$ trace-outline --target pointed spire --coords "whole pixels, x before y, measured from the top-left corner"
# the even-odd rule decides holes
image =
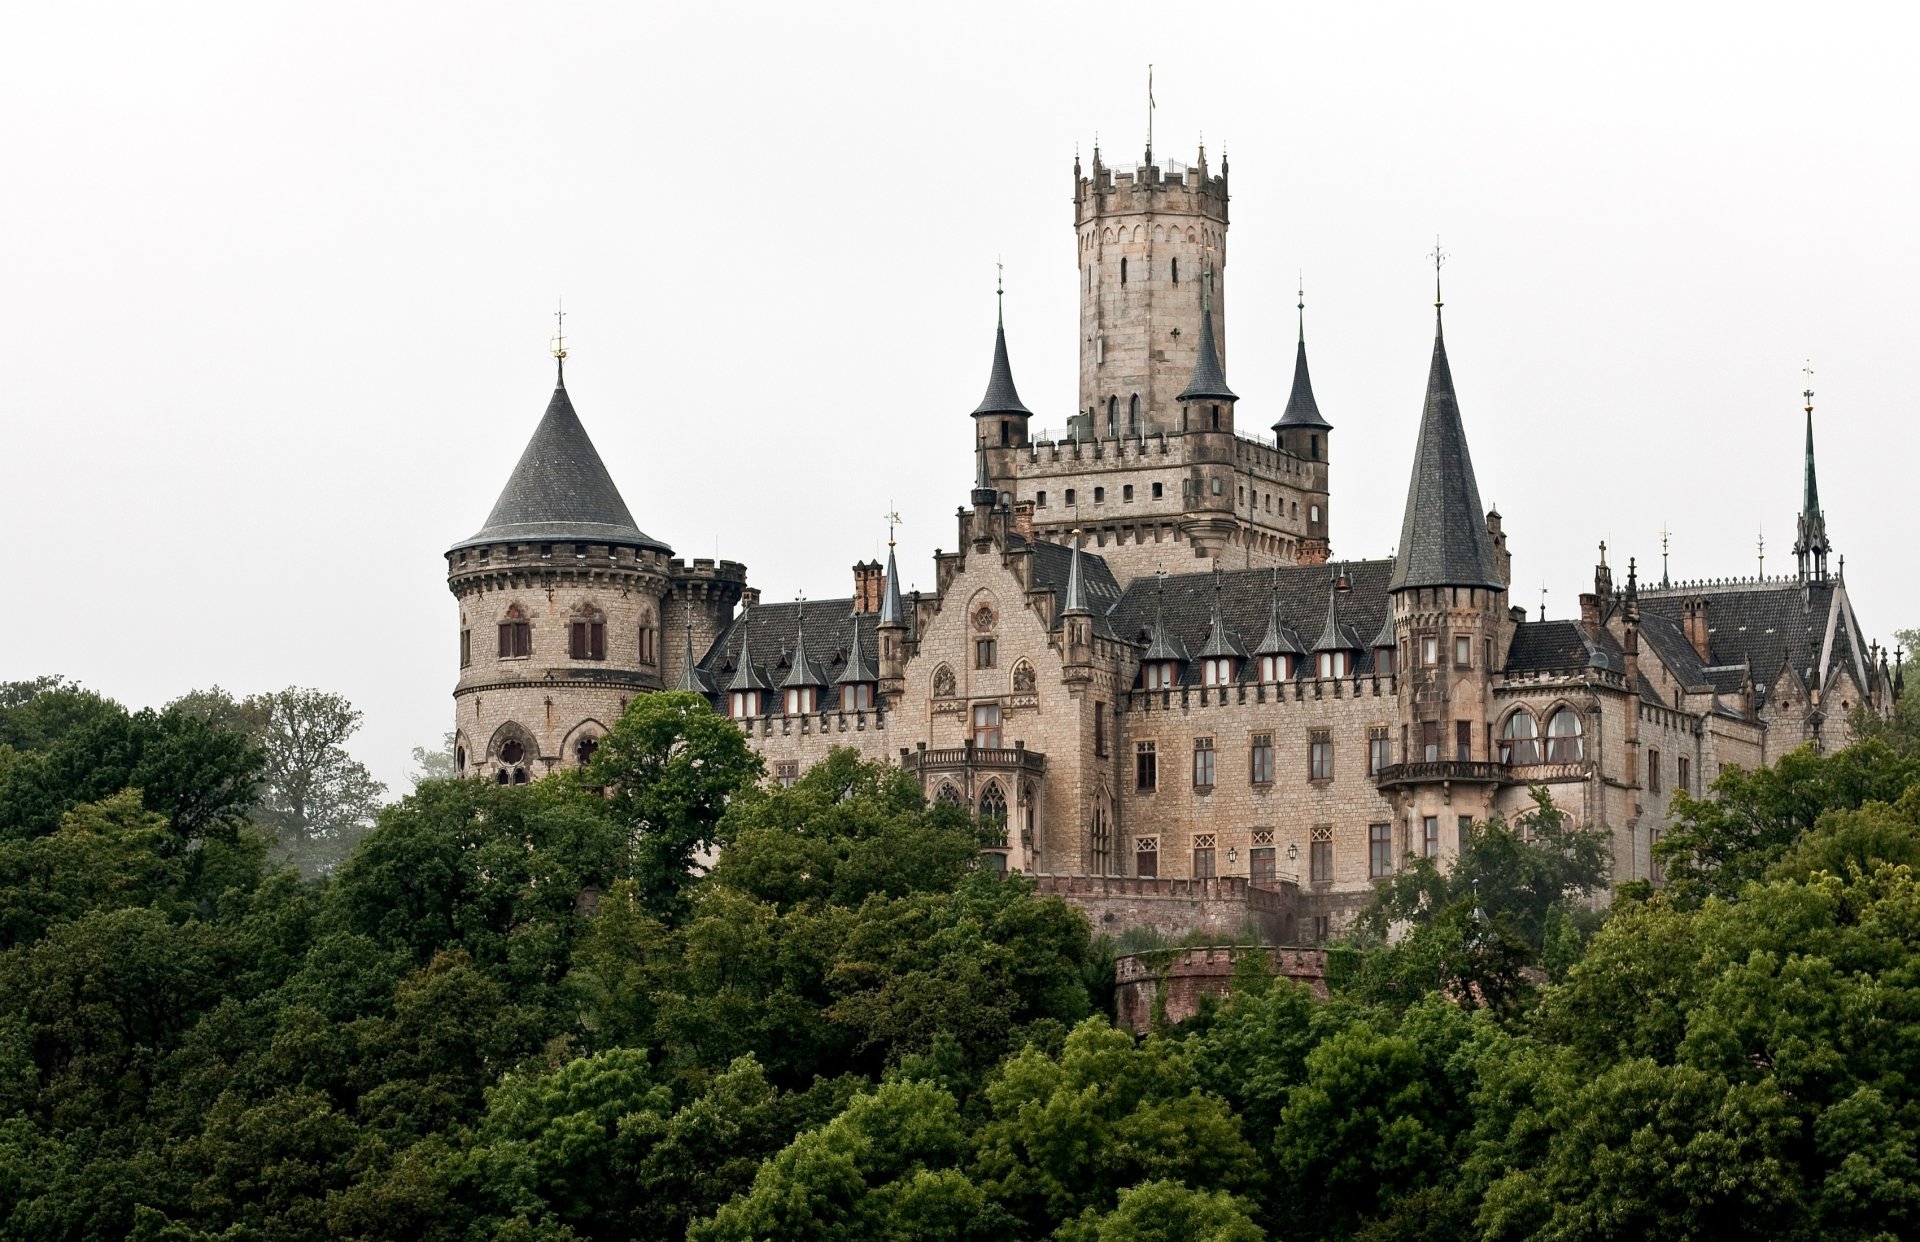
[[[781,683],[782,688],[817,687],[825,685],[827,681],[819,675],[806,651],[805,618],[805,601],[800,600],[795,645],[791,658],[788,673]]]
[[[905,626],[904,608],[895,554],[895,543],[890,530],[883,596],[878,621],[879,626]]]
[[[1004,292],[1003,281],[997,281],[996,295],[1000,308],[996,330],[995,347],[989,382],[985,395],[971,415],[976,418],[992,415],[1031,416],[1031,412],[1025,407],[1018,394],[1010,369],[1004,324]]]
[[[846,664],[836,682],[841,685],[865,683],[879,683],[879,675],[872,663],[868,660],[860,641],[859,611],[856,606],[850,617],[850,632]]]
[[[1356,651],[1362,648],[1352,628],[1342,622],[1338,607],[1340,591],[1337,585],[1330,583],[1326,620],[1321,633],[1313,647],[1313,651]]]
[[[1819,501],[1813,435],[1813,392],[1810,387],[1804,393],[1806,423],[1804,461],[1803,506],[1797,522],[1797,538],[1794,548],[1800,580],[1826,581],[1827,573],[1827,558],[1831,550]],[[1813,371],[1809,362],[1804,369],[1810,381]]]
[[[556,385],[545,412],[480,531],[455,546],[455,550],[493,542],[565,540],[644,548],[671,553],[669,546],[640,531],[576,412],[563,383]],[[564,359],[564,347],[555,346],[556,359]]]
[[[1321,417],[1311,385],[1304,339],[1304,283],[1299,288],[1299,333],[1292,389],[1282,417],[1273,427],[1276,434],[1293,427],[1330,430],[1331,426]]]
[[[686,611],[684,660],[681,673],[672,689],[709,696],[713,692],[708,677],[698,666],[695,658],[691,604],[689,599]]]
[[[1183,643],[1168,635],[1164,623],[1162,604],[1165,576],[1162,572],[1156,583],[1155,610],[1154,619],[1149,636],[1149,646],[1143,657],[1143,661],[1174,661],[1185,663],[1190,660]]]
[[[750,634],[751,609],[742,613],[740,633],[740,657],[736,667],[735,675],[727,688],[731,691],[765,691],[773,688],[763,675],[754,666],[751,655]]]
[[[1447,585],[1506,589],[1481,505],[1440,324],[1438,265],[1436,261],[1436,333],[1423,413],[1415,452],[1398,551],[1388,591]]]
[[[1081,532],[1077,527],[1072,533],[1072,550],[1067,584],[1062,609],[1062,615],[1091,613],[1086,597],[1081,557]]]
[[[1283,623],[1280,607],[1279,586],[1279,570],[1276,566],[1272,572],[1268,625],[1264,635],[1255,651],[1255,655],[1306,655],[1297,633]]]
[[[1224,623],[1221,604],[1222,576],[1217,564],[1214,573],[1214,593],[1211,610],[1208,638],[1199,655],[1201,659],[1227,657],[1245,660],[1247,653],[1242,643],[1227,631]]]
[[[1210,307],[1203,310],[1200,341],[1193,373],[1189,383],[1176,399],[1180,401],[1205,400],[1237,401],[1237,395],[1227,386],[1217,352]]]

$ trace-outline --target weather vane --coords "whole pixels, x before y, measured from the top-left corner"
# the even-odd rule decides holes
[[[1806,403],[1807,412],[1811,412],[1814,393],[1810,386],[1814,370],[1811,366],[1809,358],[1803,368],[1803,372],[1808,378],[1808,387],[1803,393]]]
[[[551,350],[554,357],[559,360],[564,360],[567,356],[564,333],[564,312],[563,303],[557,302],[556,317],[556,330],[551,343]]]
[[[1437,310],[1444,305],[1441,297],[1441,270],[1445,261],[1450,258],[1450,254],[1442,249],[1440,236],[1436,233],[1436,244],[1429,257],[1434,261],[1436,284],[1436,298],[1435,305]]]
[[[883,516],[889,531],[888,545],[891,550],[895,545],[894,531],[896,526],[902,523],[902,519],[897,510],[892,507],[890,502],[890,510]]]

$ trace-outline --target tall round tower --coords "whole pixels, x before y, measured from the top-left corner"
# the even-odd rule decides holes
[[[544,415],[482,528],[447,552],[449,587],[459,603],[460,676],[455,689],[457,766],[463,775],[522,784],[560,767],[584,762],[635,694],[664,688],[662,604],[670,589],[670,547],[640,531],[573,408],[564,383],[564,349],[556,348],[562,370]]]
[[[1090,176],[1075,162],[1075,216],[1081,285],[1080,415],[1091,416],[1093,434],[1102,437],[1178,430],[1178,396],[1195,370],[1200,343],[1203,272],[1212,271],[1211,302],[1215,348],[1223,366],[1226,352],[1225,281],[1228,186],[1226,162],[1211,176],[1203,147],[1194,167],[1148,159],[1129,172],[1108,168],[1096,147]]]

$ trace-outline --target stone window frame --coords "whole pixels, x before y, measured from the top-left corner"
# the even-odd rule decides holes
[[[531,620],[518,601],[510,601],[497,625],[499,641],[498,659],[507,660],[530,659],[533,653],[532,630]]]
[[[1196,879],[1209,879],[1217,877],[1217,835],[1212,832],[1192,834],[1192,865],[1190,876]]]
[[[1333,830],[1331,824],[1318,824],[1311,827],[1309,837],[1309,883],[1327,884],[1333,882]]]
[[[1374,776],[1392,764],[1390,727],[1385,725],[1369,726],[1368,733],[1368,776]]]
[[[1392,826],[1391,822],[1377,822],[1368,824],[1368,879],[1375,880],[1390,878],[1393,873]]]
[[[1250,735],[1249,748],[1249,782],[1256,787],[1270,786],[1275,781],[1275,754],[1274,735],[1270,732],[1257,732]]]
[[[1158,769],[1157,738],[1136,741],[1135,760],[1135,793],[1155,793],[1158,787]]]
[[[778,760],[775,764],[775,770],[774,783],[781,788],[789,788],[796,784],[799,778],[799,765],[797,760]]]
[[[1657,746],[1648,750],[1647,770],[1649,791],[1656,794],[1662,793],[1661,754]]]
[[[1315,728],[1308,731],[1309,781],[1315,783],[1325,783],[1334,780],[1334,747],[1331,728]]]
[[[1526,705],[1518,705],[1500,721],[1498,739],[1500,763],[1510,766],[1525,766],[1541,762],[1545,754],[1539,720]],[[1525,718],[1529,732],[1518,732],[1521,717]],[[1514,759],[1516,752],[1521,756]]]
[[[1192,785],[1195,790],[1204,793],[1209,793],[1215,788],[1217,756],[1213,736],[1195,737],[1193,745]]]
[[[1144,878],[1156,878],[1158,874],[1158,853],[1159,839],[1157,835],[1148,835],[1135,838],[1135,875]],[[1142,861],[1148,858],[1152,859],[1150,871],[1141,871]]]
[[[582,604],[568,619],[568,659],[603,662],[608,658],[608,647],[606,639],[606,615],[601,609],[590,604]]]

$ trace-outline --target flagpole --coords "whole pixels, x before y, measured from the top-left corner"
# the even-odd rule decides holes
[[[1150,62],[1149,69],[1149,81],[1148,85],[1149,105],[1146,148],[1146,162],[1150,167],[1153,163],[1153,133],[1154,105],[1152,85],[1153,67]]]

